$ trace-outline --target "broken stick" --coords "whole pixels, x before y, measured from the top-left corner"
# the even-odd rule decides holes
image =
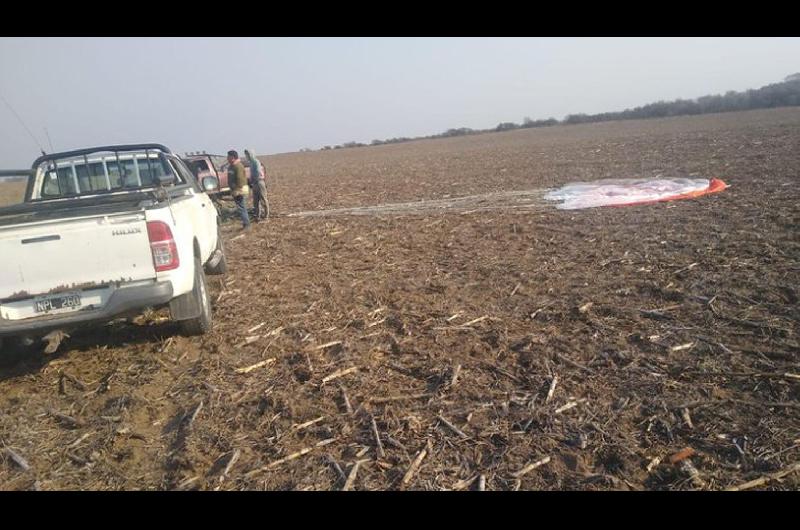
[[[647,466],[646,469],[647,472],[650,473],[660,464],[662,459],[658,456],[653,458]]]
[[[354,484],[357,473],[359,468],[362,461],[358,459],[354,464],[352,468],[342,489],[342,491],[347,491],[351,490],[353,484]]]
[[[6,454],[21,468],[26,472],[30,470],[30,466],[26,460],[21,456],[10,448],[6,446],[5,450]]]
[[[688,428],[692,429],[694,428],[689,411],[687,408],[683,408],[685,409],[682,409],[682,417]]]
[[[380,404],[390,402],[398,401],[419,399],[434,396],[430,393],[424,393],[422,394],[407,395],[395,396],[391,396],[380,398],[372,398],[368,401],[375,404]]]
[[[380,460],[385,457],[384,449],[382,444],[374,417],[374,416],[370,415],[371,426],[373,435],[376,441],[376,449],[377,456]]]
[[[264,326],[266,323],[267,322],[263,322],[247,330],[247,333],[252,333],[257,330]]]
[[[551,458],[549,456],[537,461],[532,463],[526,466],[520,470],[511,474],[515,478],[519,478],[523,476],[533,470],[537,468],[550,462]]]
[[[792,473],[800,471],[800,461],[778,472],[766,475],[737,486],[726,488],[726,491],[741,491],[761,486],[766,484],[772,480],[778,480]]]
[[[586,371],[590,373],[594,373],[595,371],[574,361],[556,352],[555,355],[559,360],[576,368]]]
[[[441,415],[437,415],[437,418],[446,426],[451,430],[458,435],[463,438],[468,438],[468,436],[445,418]]]
[[[351,368],[339,370],[323,378],[322,381],[323,384],[335,379],[354,372],[358,370],[358,367],[351,367]]]
[[[319,442],[313,446],[307,447],[278,460],[249,472],[244,476],[249,478],[259,473],[270,469],[284,463],[300,457],[312,451],[316,448],[332,443],[337,438],[330,438]]]
[[[323,420],[325,416],[321,416],[319,417],[301,424],[294,425],[291,430],[298,431],[315,424]]]
[[[487,314],[484,316],[480,317],[463,324],[459,325],[462,327],[466,327],[477,323],[489,318]]]
[[[325,459],[331,466],[342,481],[347,481],[347,477],[338,463],[331,454],[325,455]]]
[[[79,389],[79,390],[84,391],[86,390],[86,385],[75,377],[65,372],[61,372],[60,376],[69,381]]]
[[[458,364],[454,367],[453,372],[451,377],[450,386],[455,386],[455,385],[458,379],[461,369],[461,364]]]
[[[337,345],[342,344],[342,341],[333,341],[317,346],[314,350],[319,350],[327,348],[333,346]]]
[[[49,414],[59,420],[67,424],[72,427],[80,427],[84,425],[83,422],[65,414],[60,413],[54,410],[48,410]]]
[[[245,374],[250,372],[256,369],[270,364],[275,361],[275,358],[271,358],[266,360],[265,360],[250,366],[236,369],[236,373]]]
[[[239,458],[241,453],[240,449],[235,449],[224,470],[220,478],[220,481],[224,480],[224,479],[229,473],[233,466]]]
[[[559,376],[555,375],[552,380],[544,403],[548,403],[550,401],[554,394],[555,389],[558,382],[558,377]]]
[[[418,453],[416,457],[412,463],[409,467],[402,480],[402,484],[405,485],[409,483],[412,479],[414,475],[419,467],[422,461],[425,457],[428,451],[429,441],[424,448]]]
[[[579,404],[579,401],[571,401],[560,407],[555,410],[555,413],[558,414],[575,407]]]
[[[453,485],[452,488],[454,490],[461,490],[465,488],[470,486],[475,480],[479,479],[479,475],[475,475],[470,478],[461,480],[460,480]]]
[[[340,389],[342,396],[343,404],[344,402],[346,412],[351,415],[353,414],[353,409],[344,387],[340,387]]]

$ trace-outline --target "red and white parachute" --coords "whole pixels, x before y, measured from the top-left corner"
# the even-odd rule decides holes
[[[722,191],[727,187],[726,183],[719,179],[657,178],[655,179],[607,179],[584,183],[574,183],[568,184],[559,189],[551,191],[545,195],[545,199],[564,202],[557,205],[557,209],[575,209],[608,206],[620,206],[637,205],[691,198]]]

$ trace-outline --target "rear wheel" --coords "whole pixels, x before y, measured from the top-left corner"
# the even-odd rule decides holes
[[[183,333],[187,335],[201,335],[206,333],[212,329],[212,314],[211,303],[204,271],[199,257],[195,257],[194,278],[194,287],[190,294],[196,306],[200,308],[200,312],[197,317],[186,320],[182,320],[180,323]]]
[[[21,337],[6,337],[0,339],[0,366],[9,366],[28,359],[42,358],[42,348],[34,348],[35,341],[29,338]]]

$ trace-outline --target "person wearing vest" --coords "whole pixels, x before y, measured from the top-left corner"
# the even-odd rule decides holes
[[[245,198],[249,192],[245,169],[239,158],[237,151],[231,150],[227,152],[228,168],[228,183],[243,225],[243,230],[247,230],[250,226],[250,222],[247,210]]]

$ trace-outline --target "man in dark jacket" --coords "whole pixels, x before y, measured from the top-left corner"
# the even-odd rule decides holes
[[[245,168],[239,158],[237,153],[234,149],[227,152],[228,168],[228,184],[237,207],[237,210],[242,220],[243,226],[243,230],[249,229],[250,223],[245,198],[249,192]]]

